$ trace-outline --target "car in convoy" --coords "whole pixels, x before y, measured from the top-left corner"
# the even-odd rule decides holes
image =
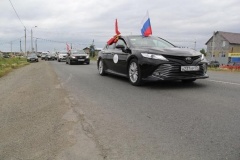
[[[27,61],[30,62],[38,62],[38,58],[36,54],[34,53],[30,53],[32,54],[28,54],[27,57]]]
[[[67,53],[67,51],[60,51],[57,56],[57,61],[59,62],[66,61]]]
[[[70,64],[70,65],[74,63],[77,64],[81,64],[85,63],[86,64],[90,64],[90,59],[88,54],[83,50],[71,50],[70,53],[68,53],[66,60],[66,64]]]
[[[51,52],[47,53],[45,57],[45,61],[54,60],[55,60],[55,56],[54,53],[49,53]]]
[[[3,53],[3,56],[1,57],[6,58],[10,58],[11,57],[9,53]]]
[[[50,52],[42,52],[41,55],[41,60],[45,60],[46,55]]]
[[[175,46],[169,42],[161,38],[152,36],[147,37],[130,35],[131,36],[119,36],[117,42],[110,45],[107,44],[102,51],[100,51],[98,55],[97,66],[100,75],[111,74],[127,77],[132,85],[141,85],[144,80],[180,80],[183,82],[192,82],[197,79],[201,79],[208,78],[207,71],[207,61],[203,54],[194,50],[185,48],[180,48]]]
[[[208,64],[209,67],[215,67],[215,68],[220,66],[220,63],[218,61],[214,60],[215,61],[210,61]]]

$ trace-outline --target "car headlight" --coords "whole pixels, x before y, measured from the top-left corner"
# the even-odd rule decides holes
[[[205,58],[204,54],[201,55],[201,60],[204,60]]]
[[[73,59],[77,57],[73,56],[70,58],[74,58]]]
[[[89,58],[89,55],[87,55],[86,58]]]
[[[145,53],[141,53],[142,56],[146,58],[155,59],[163,60],[164,61],[168,61],[164,56],[160,55],[153,54]]]

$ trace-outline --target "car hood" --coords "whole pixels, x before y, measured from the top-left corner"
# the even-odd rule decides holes
[[[196,51],[192,49],[182,48],[167,48],[163,49],[154,47],[151,48],[147,48],[137,49],[135,50],[142,53],[144,52],[148,53],[152,53],[157,54],[164,55],[181,56],[200,56],[201,54],[201,53]]]

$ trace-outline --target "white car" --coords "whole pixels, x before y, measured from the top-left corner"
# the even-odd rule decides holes
[[[67,53],[67,51],[61,51],[60,53],[59,51],[57,58],[58,62],[65,61],[66,61]]]

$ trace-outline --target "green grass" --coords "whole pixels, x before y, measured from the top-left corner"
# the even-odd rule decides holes
[[[90,60],[93,61],[97,61],[97,56],[93,57],[90,57]]]
[[[20,58],[16,57],[18,58],[0,58],[0,77],[4,76],[5,75],[14,69],[24,66],[28,64],[29,64],[26,59],[27,58]]]

